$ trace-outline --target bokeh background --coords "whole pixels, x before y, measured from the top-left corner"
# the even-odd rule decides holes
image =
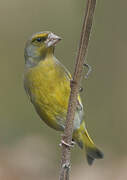
[[[76,51],[79,40],[86,0],[52,0],[10,0],[1,0],[0,3],[0,180],[53,180],[58,179],[61,149],[58,145],[60,141],[60,134],[49,128],[40,120],[33,107],[28,100],[23,88],[24,55],[24,46],[27,38],[32,34],[39,31],[50,30],[64,38],[58,45],[55,52],[57,58],[73,73]],[[76,146],[72,151],[72,162],[71,179],[76,180],[105,180],[109,179],[122,180],[127,179],[127,173],[126,169],[127,165],[127,78],[127,23],[126,19],[127,15],[127,1],[119,1],[121,0],[110,1],[100,0],[97,4],[92,31],[87,58],[87,62],[92,66],[93,71],[87,80],[83,79],[83,85],[84,90],[81,94],[86,113],[85,117],[89,131],[97,145],[101,147],[105,155],[104,160],[96,161],[91,168],[86,164],[85,153]]]

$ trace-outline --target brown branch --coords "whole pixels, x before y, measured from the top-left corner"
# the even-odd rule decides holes
[[[92,25],[93,18],[96,2],[96,0],[87,0],[87,4],[86,8],[85,13],[83,24],[80,41],[78,52],[76,59],[76,63],[75,70],[74,74],[73,79],[71,82],[71,90],[68,107],[67,116],[66,120],[64,133],[62,141],[66,143],[62,143],[62,155],[61,164],[60,175],[59,180],[69,180],[69,172],[70,160],[71,152],[70,147],[65,144],[67,144],[71,145],[73,129],[73,123],[76,109],[77,101],[77,96],[79,91],[80,81],[81,81],[83,68],[84,60],[86,56],[90,34],[91,29]]]

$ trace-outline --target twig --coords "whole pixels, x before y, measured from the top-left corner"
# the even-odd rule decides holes
[[[90,33],[92,25],[93,18],[96,2],[96,0],[87,0],[87,4],[86,8],[85,13],[83,24],[80,41],[78,52],[76,59],[76,63],[75,70],[74,74],[73,79],[70,84],[71,86],[71,90],[68,107],[67,116],[66,120],[64,133],[62,141],[66,143],[62,143],[62,155],[61,164],[60,175],[59,180],[69,180],[70,158],[71,154],[70,145],[71,147],[71,145],[73,129],[73,123],[76,109],[77,101],[77,96],[79,91],[80,81],[81,81],[83,68],[84,60],[85,59],[88,45]]]

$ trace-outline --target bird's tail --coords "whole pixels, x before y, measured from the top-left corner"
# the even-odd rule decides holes
[[[89,165],[93,165],[92,164],[95,159],[102,159],[104,155],[103,154],[96,146],[90,137],[85,127],[84,122],[83,122],[79,129],[76,131],[75,132],[73,138],[74,136],[74,139],[80,147],[81,148],[85,147],[86,151],[86,155],[87,159]]]

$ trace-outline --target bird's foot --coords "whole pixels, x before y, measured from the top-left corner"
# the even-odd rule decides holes
[[[61,147],[63,145],[67,146],[65,147],[73,148],[76,143],[75,143],[73,139],[71,142],[71,144],[69,144],[62,139],[60,144],[58,145]],[[63,139],[63,134],[62,137]]]
[[[84,66],[88,68],[88,71],[85,76],[85,79],[87,79],[92,70],[92,67],[88,64],[85,63]]]

